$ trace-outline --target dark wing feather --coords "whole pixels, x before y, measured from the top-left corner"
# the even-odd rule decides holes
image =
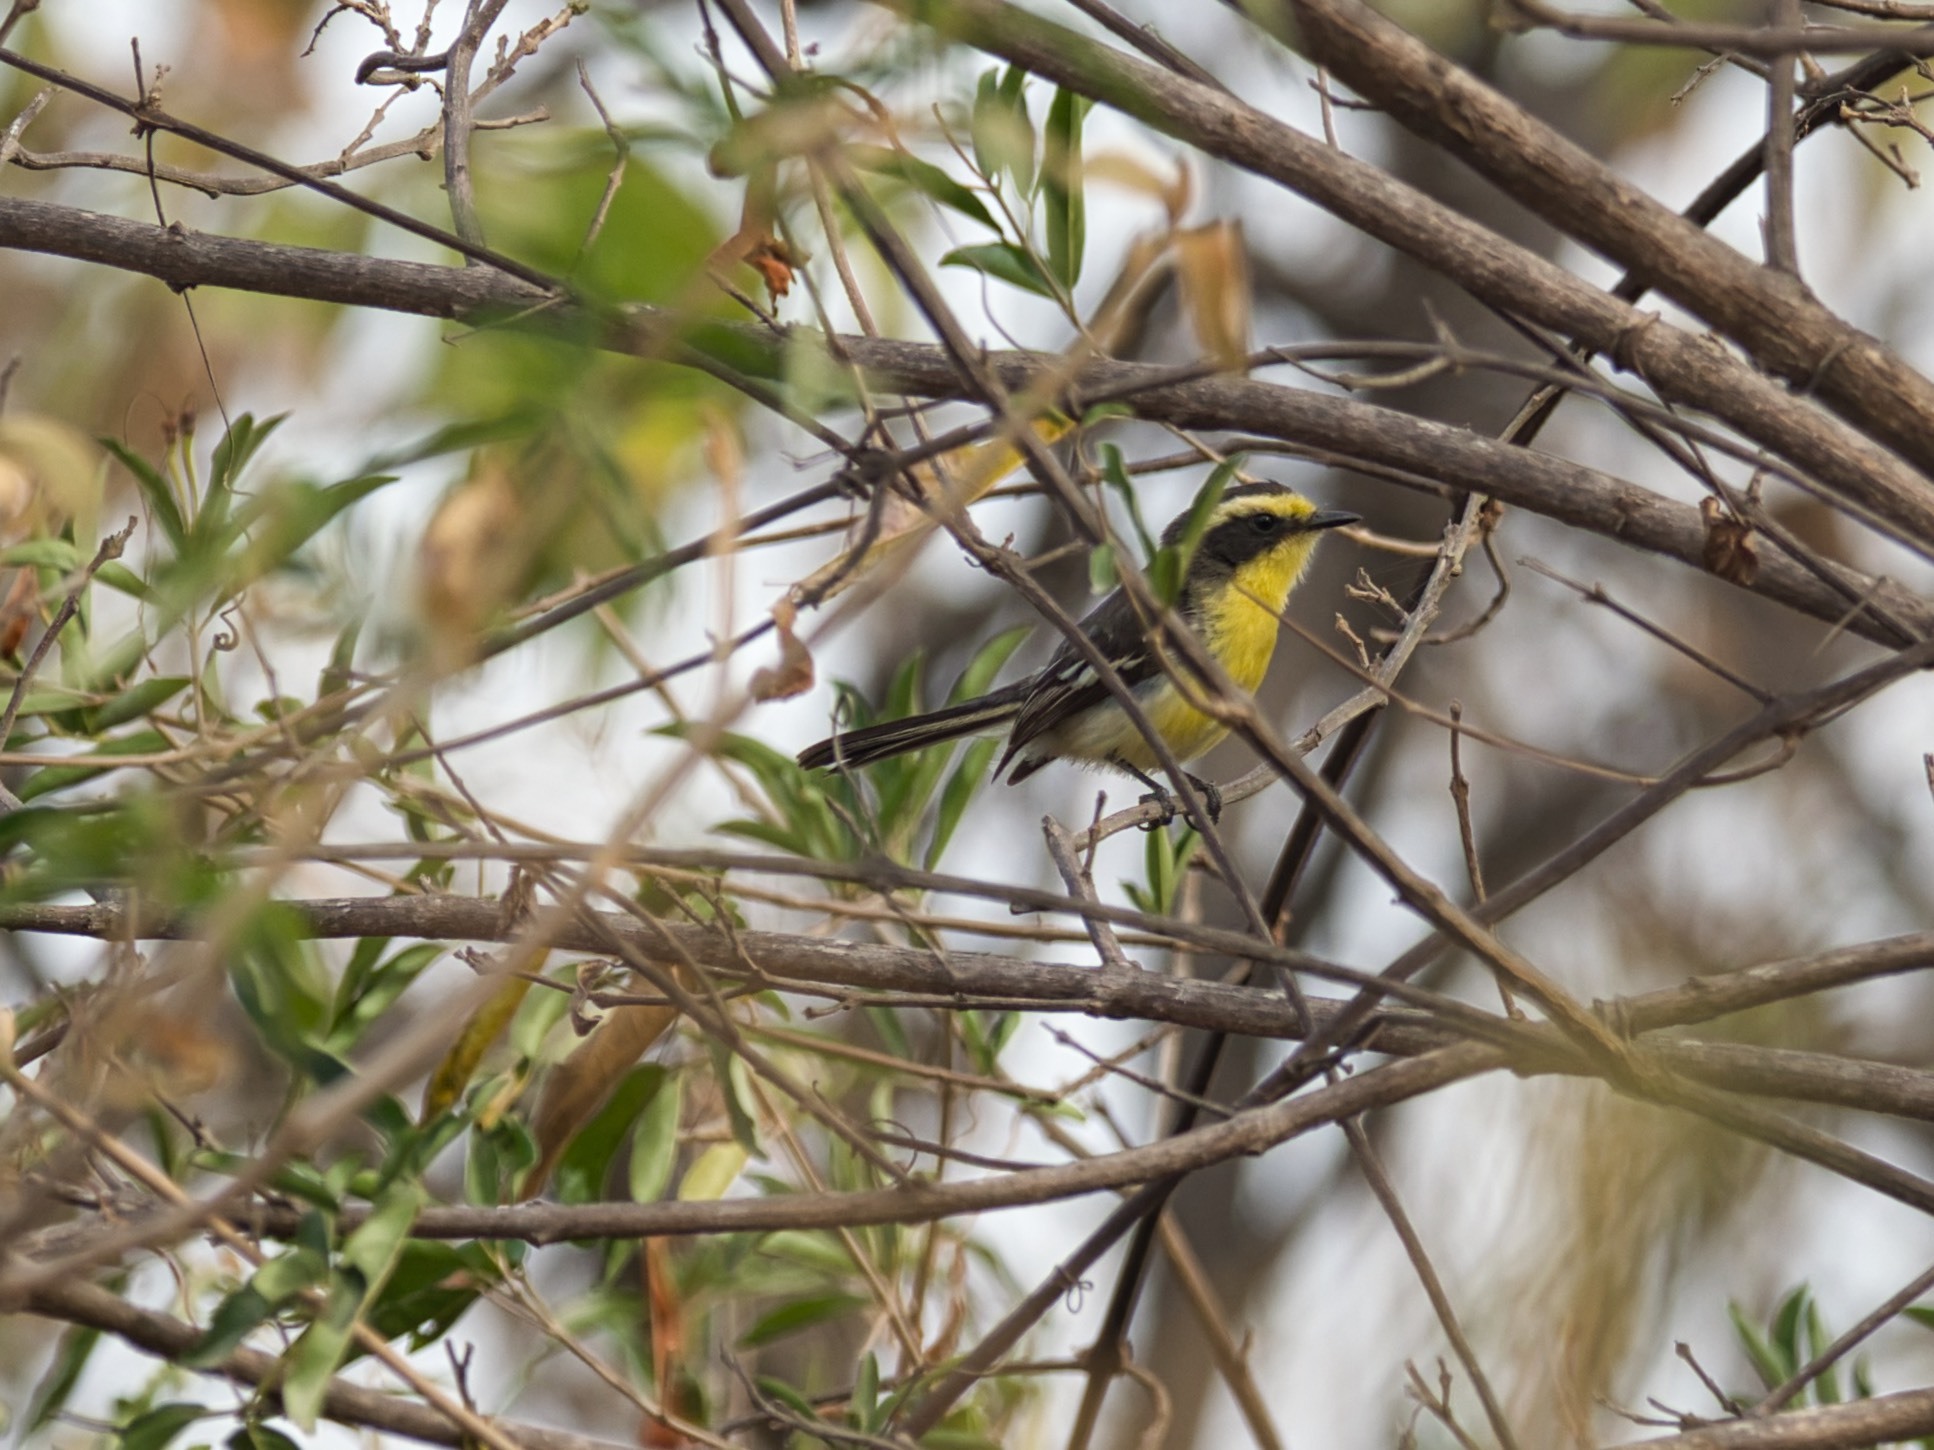
[[[1031,681],[1010,729],[1007,745],[994,771],[997,777],[1024,747],[1058,725],[1111,698],[1110,693],[1072,643],[1064,640],[1044,667]],[[1144,627],[1126,593],[1117,589],[1080,621],[1080,630],[1111,660],[1125,684],[1133,687],[1159,674],[1159,666],[1147,647]]]

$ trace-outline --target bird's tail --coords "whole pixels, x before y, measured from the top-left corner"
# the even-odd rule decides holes
[[[857,768],[913,750],[994,729],[1006,724],[1016,715],[1025,696],[1027,681],[1018,685],[936,711],[844,732],[811,746],[797,755],[798,764],[810,769],[840,765]]]

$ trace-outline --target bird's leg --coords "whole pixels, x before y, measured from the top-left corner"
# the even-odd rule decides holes
[[[1204,809],[1211,824],[1219,823],[1224,803],[1221,790],[1218,786],[1188,772],[1184,772],[1185,777],[1193,788],[1201,795]]]
[[[1174,795],[1155,779],[1118,755],[1110,758],[1109,763],[1149,787],[1151,793],[1141,797],[1141,803],[1159,805],[1163,811],[1161,818],[1143,823],[1143,830],[1153,830],[1170,822],[1182,813],[1180,803]],[[1201,794],[1203,807],[1210,823],[1218,823],[1223,803],[1220,788],[1188,772],[1182,772],[1191,787]]]

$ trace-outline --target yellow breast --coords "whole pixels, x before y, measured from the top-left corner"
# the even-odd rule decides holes
[[[1313,539],[1299,538],[1237,568],[1231,586],[1199,604],[1194,623],[1205,644],[1241,690],[1252,693],[1262,684],[1272,659],[1280,627],[1280,615],[1313,550]],[[1186,762],[1208,751],[1228,734],[1225,724],[1189,705],[1187,695],[1199,695],[1199,686],[1184,692],[1166,677],[1148,687],[1141,701],[1150,722],[1179,759]],[[1096,712],[1073,755],[1093,759],[1117,755],[1141,770],[1153,770],[1158,762],[1142,738],[1120,711]]]

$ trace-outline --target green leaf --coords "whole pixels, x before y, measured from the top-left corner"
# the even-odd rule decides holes
[[[1173,605],[1180,599],[1189,566],[1228,485],[1238,471],[1243,458],[1236,456],[1226,460],[1214,470],[1192,503],[1182,531],[1176,543],[1159,548],[1151,561],[1147,572],[1151,588],[1164,604]]]
[[[1085,246],[1085,209],[1081,133],[1084,120],[1091,104],[1087,98],[1067,89],[1058,89],[1047,116],[1042,174],[1042,192],[1048,270],[1070,291],[1080,277]]]
[[[187,528],[170,483],[159,471],[124,445],[110,438],[100,438],[101,445],[128,469],[134,478],[146,504],[167,537],[177,556],[186,549],[188,538]]]
[[[1035,135],[1026,100],[1027,72],[1017,64],[1009,67],[1000,84],[999,95],[1008,113],[1010,133],[1013,137],[1011,154],[1002,161],[1010,170],[1022,195],[1030,192],[1035,183]]]
[[[440,957],[445,949],[436,943],[420,943],[405,947],[386,959],[365,965],[365,957],[378,957],[387,939],[370,939],[359,943],[339,985],[331,1011],[327,1041],[339,1052],[357,1043],[366,1027],[389,1009],[421,972]],[[366,946],[375,948],[365,954]]]
[[[187,676],[160,676],[141,681],[100,705],[86,712],[84,730],[91,735],[148,715],[186,688],[191,682]]]
[[[1108,487],[1118,495],[1127,511],[1141,548],[1143,560],[1150,560],[1158,550],[1157,538],[1148,528],[1139,507],[1138,496],[1127,469],[1121,447],[1112,443],[1103,443],[1100,448],[1103,478]]]
[[[998,68],[990,68],[978,78],[971,116],[970,135],[977,168],[992,181],[1001,168],[1001,138],[997,131],[1002,122],[1003,103],[1000,96]]]
[[[861,1359],[851,1398],[851,1411],[856,1426],[863,1432],[869,1433],[878,1428],[880,1377],[877,1356],[869,1352]]]
[[[726,1108],[728,1122],[735,1140],[750,1157],[763,1160],[764,1154],[758,1140],[756,1125],[746,1103],[751,1095],[744,1062],[723,1043],[707,1038],[707,1049],[713,1065],[715,1083]]]
[[[654,1202],[662,1198],[672,1179],[679,1148],[678,1134],[682,1105],[682,1077],[670,1076],[649,1100],[632,1129],[628,1189],[633,1202]]]
[[[501,1274],[485,1248],[477,1243],[458,1245],[413,1240],[406,1244],[379,1296],[365,1307],[364,1320],[387,1340],[409,1334],[412,1351],[437,1341]]]
[[[183,1430],[200,1419],[211,1417],[220,1413],[203,1404],[186,1402],[168,1402],[153,1408],[138,1416],[120,1429],[118,1438],[121,1450],[162,1450]]]
[[[680,1201],[712,1201],[723,1197],[744,1170],[748,1157],[745,1147],[736,1142],[713,1143],[703,1152],[687,1171],[676,1195]]]
[[[1808,1297],[1803,1318],[1803,1327],[1805,1342],[1805,1362],[1810,1363],[1824,1353],[1833,1338],[1827,1331],[1816,1300]],[[1814,1402],[1821,1405],[1838,1404],[1842,1398],[1836,1369],[1830,1367],[1814,1379],[1812,1387]]]
[[[1788,1375],[1782,1368],[1779,1355],[1737,1303],[1729,1303],[1728,1310],[1737,1338],[1765,1388],[1769,1390],[1784,1382]]]
[[[69,574],[79,569],[84,561],[76,544],[66,538],[34,538],[17,543],[0,550],[0,566],[45,568]]]
[[[326,1308],[304,1330],[283,1357],[284,1372],[280,1391],[284,1413],[304,1433],[313,1435],[330,1380],[347,1353],[362,1294],[361,1286],[345,1276],[339,1276],[331,1289]]]
[[[238,416],[212,452],[209,484],[211,493],[217,491],[232,492],[242,472],[264,444],[287,419],[288,414],[280,414],[258,421],[250,414],[245,413]]]
[[[855,166],[863,170],[897,180],[926,196],[996,231],[998,225],[978,196],[939,167],[894,148],[849,143],[840,153]]]
[[[668,1076],[666,1069],[654,1063],[634,1067],[622,1078],[603,1107],[576,1133],[558,1164],[554,1179],[556,1196],[564,1203],[584,1203],[602,1200],[612,1160],[620,1146],[632,1137],[634,1126],[648,1103],[661,1091]]]
[[[426,1197],[424,1190],[414,1183],[400,1183],[389,1188],[373,1206],[369,1215],[349,1236],[342,1249],[341,1261],[361,1274],[367,1292],[374,1292],[382,1283],[407,1240],[408,1233]]]
[[[31,800],[96,778],[112,767],[114,757],[164,752],[173,748],[173,743],[155,731],[143,731],[131,735],[103,742],[90,754],[64,758],[61,764],[47,766],[36,771],[17,790],[22,800]]]
[[[420,1186],[413,1183],[394,1184],[372,1206],[370,1214],[346,1239],[338,1259],[339,1269],[331,1283],[326,1306],[312,1321],[285,1356],[286,1369],[282,1388],[283,1406],[290,1420],[306,1433],[312,1433],[331,1377],[347,1355],[353,1330],[363,1306],[380,1292],[408,1239],[408,1232],[426,1196]]]
[[[241,516],[241,524],[251,536],[235,584],[258,578],[276,569],[346,509],[397,480],[391,475],[372,474],[320,487],[306,481],[284,485],[262,496]]]
[[[1032,253],[1010,242],[998,242],[958,248],[947,253],[940,259],[940,265],[965,267],[996,280],[1053,300],[1058,294],[1052,280]]]
[[[1791,1377],[1807,1357],[1801,1341],[1802,1328],[1811,1300],[1810,1290],[1804,1283],[1789,1292],[1777,1310],[1769,1334],[1771,1345],[1781,1359],[1781,1380]]]
[[[888,1053],[895,1057],[908,1061],[914,1058],[914,1050],[897,1012],[887,1007],[867,1006],[864,1010],[867,1019],[874,1027]]]
[[[96,571],[94,579],[100,583],[142,601],[151,601],[155,596],[148,583],[118,561],[109,561]]]
[[[742,1335],[738,1341],[740,1348],[753,1348],[765,1345],[791,1334],[850,1314],[868,1301],[850,1293],[831,1293],[823,1295],[798,1298],[781,1305],[761,1318]]]
[[[329,1272],[326,1256],[312,1245],[298,1244],[260,1266],[251,1277],[249,1287],[272,1306],[280,1306],[305,1290],[325,1283]]]
[[[52,1361],[38,1384],[22,1425],[21,1444],[32,1443],[35,1432],[54,1418],[64,1407],[101,1337],[101,1330],[71,1324],[62,1333],[57,1343]]]
[[[1121,579],[1117,571],[1114,549],[1111,544],[1103,543],[1092,549],[1089,554],[1089,588],[1092,595],[1103,595],[1118,587]]]
[[[925,869],[932,870],[938,864],[969,804],[986,782],[990,765],[1000,745],[999,741],[989,739],[970,742],[942,790],[925,861]]]
[[[289,1436],[267,1426],[249,1421],[236,1430],[225,1443],[228,1450],[302,1450],[301,1446]]]
[[[819,1421],[820,1416],[810,1400],[794,1387],[784,1382],[768,1376],[758,1376],[755,1382],[762,1394],[784,1405],[807,1422]]]
[[[179,1362],[188,1368],[210,1368],[221,1363],[256,1328],[273,1314],[275,1306],[249,1283],[225,1297],[211,1316],[201,1339],[179,1358]]]
[[[1021,195],[1025,196],[1032,185],[1035,149],[1035,137],[1024,94],[1026,74],[1018,68],[1011,68],[1003,82],[992,69],[982,75],[978,83],[971,121],[971,136],[977,167],[992,182],[1004,171],[1012,176]]]

